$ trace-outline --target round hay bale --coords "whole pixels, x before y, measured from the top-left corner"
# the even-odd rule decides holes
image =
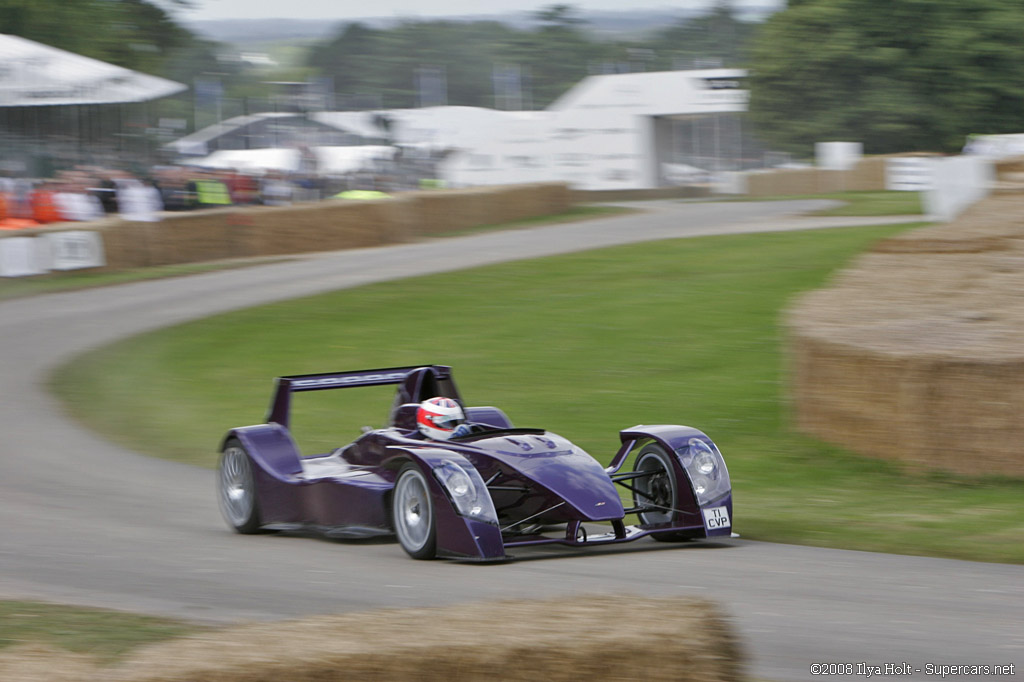
[[[1024,477],[1024,455],[1019,447],[1024,431],[1024,345],[1019,342],[1024,332],[1024,196],[998,196],[983,201],[952,223],[919,229],[881,243],[837,276],[830,287],[802,296],[787,313],[794,410],[798,429],[868,456],[897,460],[923,469],[938,469],[966,475],[999,474]]]

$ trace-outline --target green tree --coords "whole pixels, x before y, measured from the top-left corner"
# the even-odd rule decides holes
[[[966,134],[1019,132],[1024,122],[1024,40],[1024,5],[1014,0],[825,0],[804,0],[771,17],[757,36],[751,60],[751,115],[761,137],[771,146],[806,154],[815,141],[842,139],[864,142],[866,152],[877,153],[918,150],[952,151],[962,146]]]
[[[757,24],[740,21],[735,15],[731,2],[719,0],[711,12],[703,16],[687,19],[656,32],[650,45],[659,57],[659,64],[664,68],[673,68],[681,66],[688,68],[706,63],[717,63],[724,67],[735,67],[743,65],[747,58],[747,48],[758,27]]]
[[[512,38],[512,30],[498,22],[409,21],[385,30],[375,30],[358,23],[348,24],[331,40],[313,48],[307,60],[309,66],[333,78],[335,91],[340,95],[375,95],[384,108],[414,107],[417,103],[417,73],[424,69],[433,69],[444,75],[448,104],[491,106],[493,102],[491,82],[493,64],[502,61],[501,52]]]
[[[380,57],[381,43],[381,32],[360,23],[346,24],[331,40],[316,45],[311,49],[306,63],[322,74],[333,77],[335,92],[346,95],[362,95],[376,93],[370,77]]]
[[[118,23],[122,8],[119,4],[98,0],[78,0],[74,2],[64,2],[60,0],[0,0],[0,33],[14,35],[72,52],[99,59],[106,59],[111,51],[117,46],[119,31]]]
[[[573,5],[555,4],[541,9],[533,14],[538,26],[535,30],[522,34],[517,41],[510,45],[507,53],[511,62],[527,66],[531,80],[532,97],[539,106],[545,106],[560,96],[591,71],[591,67],[606,60],[609,51],[585,30],[586,22],[579,17],[578,11]]]
[[[164,0],[158,3],[141,0],[0,0],[0,33],[15,35],[71,52],[140,71],[162,75],[168,62],[177,51],[192,48],[198,40],[191,33],[174,22],[164,7],[188,5],[184,0]]]

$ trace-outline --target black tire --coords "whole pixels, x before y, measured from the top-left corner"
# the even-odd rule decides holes
[[[404,551],[415,559],[432,559],[436,557],[436,517],[428,483],[425,475],[415,463],[409,462],[399,470],[392,498],[392,518],[396,536]]]
[[[222,515],[231,528],[241,534],[254,534],[260,532],[261,521],[252,460],[242,444],[236,439],[231,439],[225,445],[220,457],[218,472],[218,500]]]
[[[634,507],[648,504],[659,508],[637,513],[641,525],[656,525],[673,521],[678,507],[679,491],[670,456],[661,446],[652,443],[643,447],[636,457],[634,471],[651,472],[651,476],[635,479],[634,487],[640,492],[634,492],[633,497]],[[689,540],[691,535],[681,532],[655,532],[650,536],[660,542],[676,542]]]

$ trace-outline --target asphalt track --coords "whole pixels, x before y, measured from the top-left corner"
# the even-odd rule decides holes
[[[869,671],[856,665],[910,664],[910,679],[943,679],[927,665],[1016,665],[1015,673],[1024,675],[1024,567],[782,545],[735,539],[715,544],[665,545],[646,540],[605,551],[528,550],[517,553],[519,561],[498,565],[411,561],[395,543],[346,543],[283,535],[240,537],[227,531],[215,505],[213,472],[141,456],[110,444],[67,419],[43,386],[51,371],[81,352],[131,334],[252,305],[396,278],[630,242],[702,235],[813,228],[892,221],[797,217],[794,213],[816,205],[806,202],[717,204],[656,202],[645,213],[571,224],[318,255],[249,268],[0,302],[0,598],[32,598],[145,612],[210,622],[275,619],[322,613],[522,597],[575,595],[608,600],[610,616],[630,606],[629,595],[701,595],[719,600],[734,621],[747,648],[751,674],[760,680],[826,679],[810,673],[813,663],[852,663],[854,673]],[[736,530],[743,532],[742,490],[736,492]],[[500,638],[500,624],[481,622],[481,630]],[[944,679],[1012,679],[969,675]]]

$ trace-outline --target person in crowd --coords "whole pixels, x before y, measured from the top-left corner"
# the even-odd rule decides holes
[[[165,211],[177,211],[188,210],[192,208],[190,195],[187,189],[188,177],[188,171],[185,167],[169,165],[171,166],[156,166],[151,171]]]
[[[8,210],[10,217],[23,220],[32,220],[32,206],[31,197],[34,190],[34,184],[28,179],[24,177],[19,177],[13,180],[12,189],[9,195]]]
[[[22,178],[13,177],[5,170],[0,177],[0,230],[15,230],[38,226],[37,222],[32,219],[32,210],[30,200],[32,186],[30,182]]]
[[[116,184],[114,179],[117,174],[117,171],[101,168],[91,168],[94,179],[94,184],[90,187],[89,191],[100,200],[106,214],[115,214],[118,210],[116,198]]]
[[[236,170],[227,174],[226,180],[233,203],[237,205],[251,205],[259,202],[259,183],[256,177],[250,173],[243,172]]]
[[[263,179],[260,190],[263,205],[276,206],[290,205],[292,201],[293,188],[291,184],[280,171],[273,170],[267,172]]]
[[[89,177],[81,171],[67,171],[59,174],[60,180],[59,189],[54,196],[58,209],[65,220],[74,221],[87,221],[98,220],[104,217],[105,213],[102,205],[99,199],[88,192]]]
[[[118,204],[121,217],[126,220],[144,222],[154,222],[160,219],[159,215],[163,208],[163,202],[158,189],[150,181],[142,181],[128,176],[118,179]]]
[[[32,192],[30,198],[32,213],[31,218],[41,224],[55,223],[64,221],[64,217],[58,207],[56,199],[56,182],[42,182]]]
[[[228,187],[217,172],[199,169],[186,186],[195,208],[221,208],[232,205],[232,200]]]

